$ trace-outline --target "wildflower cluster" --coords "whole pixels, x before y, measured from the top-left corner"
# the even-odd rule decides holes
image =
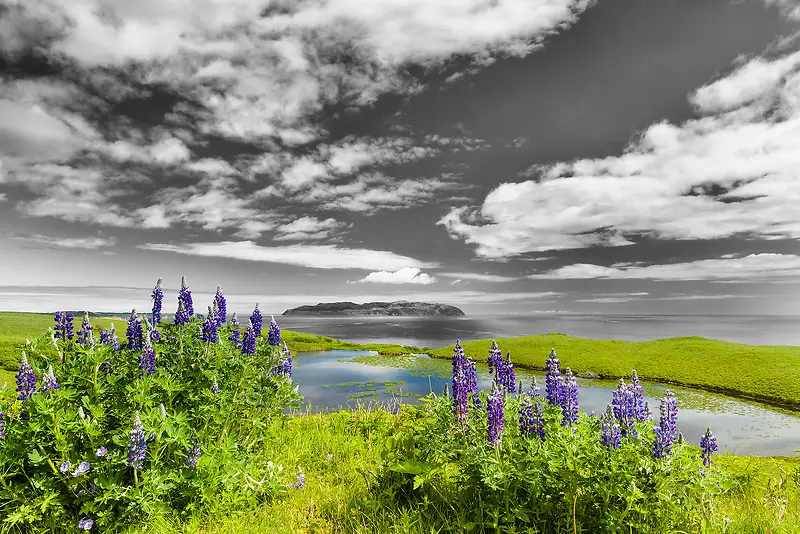
[[[216,308],[215,318],[215,322],[217,327],[224,325],[227,321],[227,306],[226,299],[221,289],[221,286],[218,285],[216,291],[214,302],[215,310]]]
[[[271,319],[269,324],[268,337],[268,345],[275,347],[279,347],[281,345],[281,341],[280,328],[276,321],[275,322],[274,316],[270,316]]]
[[[453,410],[455,419],[460,422],[465,422],[468,414],[468,400],[471,394],[475,404],[479,405],[477,394],[477,375],[475,362],[465,357],[462,345],[457,339],[452,360],[453,377],[452,380],[453,404]]]
[[[4,487],[12,487],[16,497],[3,505],[4,517],[19,517],[27,531],[52,531],[53,525],[68,525],[74,530],[120,531],[130,519],[132,509],[149,518],[171,508],[176,510],[200,506],[204,495],[215,493],[237,504],[265,502],[288,484],[276,481],[252,487],[252,480],[272,480],[263,451],[268,436],[263,426],[283,417],[287,407],[298,406],[301,398],[291,380],[292,358],[287,346],[260,349],[252,326],[245,330],[246,344],[228,341],[234,333],[241,334],[235,324],[224,322],[220,309],[226,306],[220,289],[204,322],[190,314],[191,294],[184,279],[178,305],[183,311],[176,325],[161,323],[164,296],[160,280],[153,292],[153,320],[132,310],[126,330],[127,343],[120,344],[113,326],[100,332],[99,343],[91,343],[93,328],[86,315],[74,345],[72,341],[72,316],[63,312],[56,313],[56,326],[46,342],[30,342],[21,357],[12,407],[6,410],[6,393],[0,389],[0,463],[5,473]],[[227,473],[224,481],[204,471],[203,457],[214,472],[221,469]],[[272,367],[290,379],[271,378],[263,372]],[[270,329],[279,336],[277,323]],[[153,326],[160,323],[163,335]],[[52,507],[52,498],[61,504]]]
[[[653,458],[663,458],[670,455],[672,445],[677,437],[678,432],[677,427],[678,407],[677,400],[672,392],[667,390],[660,402],[660,418],[658,426],[654,429],[655,437],[653,447]]]
[[[254,333],[256,337],[260,337],[262,329],[263,322],[263,318],[257,302],[254,309],[250,317],[250,324]]]

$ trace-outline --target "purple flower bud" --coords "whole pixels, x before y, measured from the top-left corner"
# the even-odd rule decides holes
[[[152,292],[151,297],[153,301],[152,312],[152,321],[155,326],[160,323],[162,318],[161,316],[163,304],[163,300],[164,294],[161,286],[162,282],[162,278],[159,278]]]
[[[44,378],[43,386],[41,390],[43,392],[53,389],[60,389],[60,386],[54,374],[52,366],[49,366],[46,374]]]
[[[89,471],[90,469],[90,463],[85,461],[80,463],[72,474],[73,477],[77,477],[82,475]]]
[[[6,415],[5,413],[0,411],[0,441],[2,441],[3,440],[6,433],[5,428],[5,419]]]
[[[716,437],[712,433],[709,427],[702,436],[700,440],[701,456],[705,467],[710,467],[713,463],[710,458],[712,453],[717,451],[718,449]]]
[[[490,375],[494,370],[496,378],[498,365],[502,360],[502,353],[495,341],[493,339],[487,361]]]
[[[140,349],[143,347],[144,339],[144,335],[142,325],[142,321],[134,308],[128,321],[126,332],[126,336],[128,340],[128,348],[132,350]]]
[[[178,297],[179,303],[183,303],[183,308],[188,323],[188,318],[192,317],[194,314],[193,302],[191,292],[186,282],[185,277],[182,277],[181,286]]]
[[[90,322],[88,311],[85,312],[81,327],[81,328],[77,333],[77,343],[89,345],[93,347],[94,345],[93,328]]]
[[[468,378],[466,366],[466,361],[462,345],[460,344],[460,340],[457,340],[454,349],[454,353],[452,357],[453,378],[452,383],[454,416],[456,420],[462,423],[466,421],[468,410],[467,399],[468,401]]]
[[[235,347],[241,349],[241,331],[237,329],[233,329],[229,335],[228,339],[233,343]],[[233,322],[230,323],[233,324]]]
[[[257,335],[255,332],[252,322],[250,322],[247,327],[244,331],[242,345],[241,350],[242,354],[249,355],[255,354],[256,350],[256,341]]]
[[[562,406],[562,384],[561,377],[560,362],[556,354],[555,349],[552,349],[550,354],[546,363],[546,396],[548,404]]]
[[[102,446],[97,449],[96,453],[96,457],[101,458],[106,456],[108,452],[106,446]]]
[[[268,344],[271,346],[278,347],[281,345],[280,328],[276,321],[275,322],[274,316],[270,316],[271,318],[269,325],[268,338]]]
[[[72,313],[66,313],[58,311],[55,315],[54,319],[56,324],[54,336],[58,339],[67,340],[73,340],[73,323],[74,317]]]
[[[612,406],[608,405],[605,415],[600,418],[601,426],[601,442],[609,451],[621,447],[621,431],[613,410]]]
[[[219,392],[219,388],[216,376],[214,376],[212,380],[211,391],[214,395],[218,394]]]
[[[185,306],[183,301],[179,299],[178,303],[178,307],[176,313],[174,317],[174,323],[179,326],[189,323],[189,316],[186,311]]]
[[[85,518],[80,520],[78,524],[78,528],[85,531],[90,531],[93,526],[94,523],[92,519],[88,518]]]
[[[17,398],[23,402],[27,401],[36,390],[36,377],[27,359],[27,357],[23,350],[22,354],[21,363],[16,378],[18,396]]]
[[[142,470],[144,460],[146,456],[146,442],[144,434],[144,430],[140,418],[138,410],[134,415],[133,427],[130,433],[128,451],[128,465],[136,470]]]
[[[209,343],[216,343],[218,339],[217,332],[217,318],[215,313],[212,309],[212,307],[208,307],[208,313],[203,322],[201,333],[201,341]]]
[[[238,315],[234,312],[232,315],[230,322],[231,326],[235,328],[239,326],[240,323],[239,322],[237,316]]]
[[[574,377],[570,368],[567,369],[563,378],[562,393],[562,425],[571,427],[577,423],[579,415],[578,394],[578,385]]]
[[[61,473],[67,473],[71,468],[71,464],[68,460],[61,463],[59,469]]]
[[[220,286],[217,286],[215,297],[216,312],[216,316],[215,318],[217,327],[218,327],[226,323],[227,319],[227,307],[226,300]]]
[[[260,337],[262,329],[263,319],[258,303],[256,303],[254,310],[250,318],[251,325],[256,337]]]
[[[154,374],[156,362],[155,357],[155,353],[150,340],[150,332],[148,332],[145,338],[141,353],[139,359],[140,364],[139,365],[140,372],[139,376],[142,376],[146,374]]]
[[[199,443],[195,442],[193,446],[187,449],[186,453],[187,457],[183,464],[191,469],[196,469],[197,463],[200,457],[202,452]]]
[[[488,420],[487,433],[489,443],[493,446],[498,446],[501,444],[504,427],[504,403],[503,392],[494,384],[491,391],[488,396],[487,401],[487,416]]]
[[[671,445],[673,444],[677,434],[677,413],[678,411],[677,400],[672,392],[667,389],[660,403],[660,419],[658,427],[654,428],[655,436],[653,450],[653,458],[663,458],[671,454]]]

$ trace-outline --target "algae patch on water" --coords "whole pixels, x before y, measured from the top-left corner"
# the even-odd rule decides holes
[[[367,355],[339,361],[358,363],[367,365],[407,370],[412,376],[419,377],[435,376],[441,378],[449,378],[452,373],[451,364],[445,360],[433,359],[425,355],[401,355],[397,356],[377,355]]]

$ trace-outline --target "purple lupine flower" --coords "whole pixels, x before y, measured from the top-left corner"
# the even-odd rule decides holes
[[[229,335],[228,338],[236,347],[237,348],[241,348],[241,334],[240,330],[236,329],[233,329]]]
[[[110,326],[109,330],[101,331],[100,338],[101,343],[107,346],[112,347],[113,351],[119,351],[119,340],[116,334],[115,328],[112,322]]]
[[[197,463],[202,453],[199,442],[195,442],[192,447],[188,448],[186,452],[187,456],[185,460],[184,465],[192,469],[196,469]]]
[[[534,402],[533,423],[533,427],[532,432],[539,437],[541,441],[546,441],[544,415],[543,405],[538,399]]]
[[[134,308],[128,321],[126,332],[126,336],[128,340],[128,349],[134,350],[143,348],[144,337],[142,325],[142,321]]]
[[[493,339],[492,343],[487,360],[489,373],[494,372],[496,377],[498,370],[498,365],[502,360],[502,353],[495,341]]]
[[[71,465],[70,461],[66,460],[61,463],[59,469],[60,472],[66,474],[71,469]]]
[[[242,354],[249,355],[255,354],[256,350],[256,339],[257,335],[255,334],[254,327],[251,320],[248,326],[244,331],[241,349]]]
[[[24,403],[36,390],[36,379],[35,374],[29,363],[25,352],[23,350],[20,366],[16,376],[16,380],[18,396],[17,398]]]
[[[612,406],[608,405],[605,415],[600,418],[601,424],[601,443],[610,451],[621,447],[621,430],[614,413]]]
[[[466,387],[467,393],[472,394],[473,397],[477,396],[478,388],[477,376],[476,363],[470,358],[465,359],[466,383]]]
[[[256,337],[260,337],[262,329],[263,322],[263,318],[257,302],[255,307],[250,317],[250,322],[252,326],[253,331]]]
[[[623,379],[620,379],[617,388],[612,394],[612,406],[615,417],[619,423],[622,435],[627,436],[636,437],[637,433],[635,425],[635,421],[638,419],[636,403],[635,390],[631,385],[626,385]]]
[[[73,340],[73,324],[74,316],[72,313],[56,312],[54,319],[56,324],[54,337],[58,339],[69,340]]]
[[[579,415],[578,392],[578,385],[570,368],[567,368],[563,378],[562,411],[563,416],[562,423],[563,426],[573,426],[578,420]]]
[[[467,401],[468,396],[467,383],[467,375],[465,367],[465,358],[463,348],[459,340],[457,340],[454,349],[452,360],[453,375],[452,382],[454,416],[457,421],[461,422],[465,422],[468,410]]]
[[[488,418],[487,434],[489,443],[493,446],[498,446],[501,444],[504,427],[504,403],[503,392],[494,384],[488,396],[487,401],[487,420]]]
[[[283,363],[283,374],[291,378],[292,374],[292,358],[291,353],[287,346],[285,340],[283,343],[282,353],[283,357],[280,359]]]
[[[631,376],[631,382],[629,386],[632,391],[632,401],[634,409],[634,414],[637,420],[641,421],[647,419],[645,415],[645,405],[643,389],[636,370],[633,370]]]
[[[703,463],[706,468],[713,464],[713,462],[710,457],[712,453],[718,450],[717,442],[716,438],[708,427],[706,431],[701,437],[700,440],[701,455]]]
[[[217,332],[217,319],[214,312],[210,306],[208,308],[208,313],[203,322],[201,333],[201,341],[209,343],[216,343],[218,339]]]
[[[136,470],[142,470],[144,461],[146,454],[146,448],[147,444],[145,439],[143,426],[140,419],[138,410],[134,415],[133,427],[130,432],[129,443],[128,465]]]
[[[85,461],[83,461],[77,466],[75,470],[72,474],[73,477],[77,477],[82,475],[89,471],[91,466],[89,462]]]
[[[78,524],[78,528],[85,531],[90,531],[93,526],[94,523],[92,519],[88,518],[85,518],[80,520]]]
[[[215,375],[212,379],[211,392],[215,395],[219,393],[219,388],[216,376]]]
[[[550,354],[546,363],[546,397],[549,404],[558,406],[562,406],[562,387],[560,366],[560,362],[556,354],[555,349],[552,349]]]
[[[528,397],[523,397],[520,403],[519,416],[519,426],[521,435],[526,436],[533,434],[534,418],[533,405]]]
[[[650,420],[652,417],[652,412],[650,407],[649,402],[646,401],[644,404],[643,416],[643,420]]]
[[[538,384],[536,376],[533,376],[530,388],[527,392],[525,392],[528,396],[535,399],[540,397],[540,388]]]
[[[174,323],[179,326],[189,323],[189,316],[186,311],[184,302],[179,298],[177,310],[174,317]]]
[[[218,284],[217,288],[214,302],[216,306],[216,325],[219,327],[227,322],[227,307],[226,300],[220,286]]]
[[[298,466],[297,470],[297,474],[296,481],[292,486],[294,487],[292,488],[298,489],[303,488],[305,485],[306,479],[305,475],[299,466]]]
[[[43,385],[41,391],[44,392],[53,389],[60,389],[60,386],[54,374],[53,367],[49,366],[44,378]]]
[[[154,374],[156,362],[155,357],[155,353],[150,340],[149,331],[145,338],[144,344],[140,353],[139,362],[140,377],[146,374]]]
[[[239,325],[240,324],[238,320],[236,312],[235,311],[232,315],[230,322],[231,326],[235,328],[237,328]]]
[[[659,425],[654,429],[655,435],[653,450],[653,458],[663,458],[671,454],[671,447],[675,439],[677,432],[677,412],[678,410],[677,401],[671,391],[667,390],[660,402],[660,418]]]
[[[179,303],[183,302],[183,307],[188,323],[188,318],[192,317],[194,314],[193,302],[192,298],[191,291],[187,285],[185,277],[182,277],[181,286],[178,297]]]
[[[514,367],[510,355],[508,351],[505,360],[501,359],[496,362],[497,378],[498,384],[504,389],[510,393],[516,393],[516,379]]]
[[[151,294],[151,299],[153,300],[152,311],[152,321],[155,326],[160,323],[162,318],[161,315],[163,304],[163,300],[164,294],[161,286],[162,282],[162,278],[159,278]]]
[[[96,451],[96,457],[100,458],[105,457],[107,456],[108,452],[106,447],[104,446],[100,446]]]
[[[77,333],[77,343],[89,345],[93,347],[94,343],[93,328],[90,322],[88,311],[85,313],[82,321],[81,328]]]
[[[274,316],[270,316],[270,319],[268,335],[268,343],[270,346],[279,347],[281,344],[280,328],[276,321],[275,322]]]
[[[5,428],[5,418],[6,414],[4,412],[0,411],[0,441],[2,441],[3,440],[6,433]]]

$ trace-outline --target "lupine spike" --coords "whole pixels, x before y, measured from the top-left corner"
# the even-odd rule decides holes
[[[621,447],[621,430],[614,413],[612,406],[608,405],[605,415],[601,419],[601,443],[610,451]]]
[[[279,347],[281,343],[280,327],[279,326],[271,314],[270,319],[268,335],[268,343],[270,346]]]
[[[128,340],[128,348],[132,350],[140,349],[143,347],[144,337],[141,318],[137,315],[135,308],[131,314],[126,331],[126,336]]]
[[[136,470],[142,470],[144,461],[146,454],[146,443],[143,427],[138,410],[134,415],[133,427],[130,433],[128,451],[128,465]]]
[[[637,420],[644,420],[648,418],[645,415],[645,405],[643,389],[636,370],[632,370],[631,381],[630,386],[632,390],[634,410],[634,413]]]
[[[187,449],[187,457],[185,461],[185,465],[191,469],[196,469],[198,461],[202,453],[199,442],[195,442],[191,448]]]
[[[251,355],[255,354],[256,350],[256,340],[257,336],[255,333],[253,325],[251,320],[247,327],[244,331],[241,349],[241,352],[246,355]]]
[[[495,385],[493,385],[492,389],[487,398],[487,417],[488,421],[487,430],[487,434],[488,440],[491,445],[496,447],[501,445],[504,428],[504,396],[502,390]]]
[[[178,296],[179,302],[183,302],[184,311],[188,322],[188,318],[192,317],[194,313],[193,303],[191,291],[188,286],[185,277],[182,277],[181,283],[181,287]]]
[[[293,484],[293,488],[298,489],[305,487],[306,477],[299,465],[297,468],[297,473],[296,482]]]
[[[235,311],[232,315],[230,322],[231,326],[235,328],[239,326],[240,323],[239,323],[236,312]]]
[[[660,402],[660,418],[659,425],[654,429],[655,437],[653,447],[653,458],[663,458],[671,454],[671,447],[677,435],[677,413],[678,409],[677,402],[674,395],[671,391],[667,390]]]
[[[254,333],[257,338],[261,336],[263,321],[263,317],[259,308],[259,303],[256,303],[255,307],[250,317],[250,322]]]
[[[560,362],[557,357],[555,349],[553,347],[546,363],[546,396],[548,404],[562,406],[562,387],[560,366]]]
[[[233,329],[229,335],[228,339],[233,343],[235,347],[241,349],[241,331],[237,329]]]
[[[201,341],[208,343],[216,343],[218,339],[217,332],[217,318],[215,313],[211,306],[209,306],[207,315],[203,322],[201,334]]]
[[[5,428],[5,413],[1,411],[0,412],[0,441],[2,441],[3,440],[6,433]]]
[[[51,364],[48,369],[44,378],[43,386],[41,390],[43,392],[53,389],[60,389],[60,386],[54,374],[53,368]]]
[[[16,378],[18,396],[17,398],[23,402],[27,401],[36,390],[36,379],[35,374],[28,361],[25,351],[23,351],[20,366]]]
[[[139,361],[140,376],[147,374],[154,374],[156,362],[155,359],[155,353],[151,343],[149,332],[145,337],[144,345],[143,345]]]
[[[94,346],[94,337],[92,332],[93,328],[90,322],[89,314],[86,310],[82,321],[81,328],[77,333],[77,343],[88,345],[92,347]]]
[[[151,294],[151,299],[153,300],[152,311],[152,321],[154,325],[158,325],[161,321],[162,317],[161,316],[163,305],[163,297],[164,295],[162,287],[162,279],[159,278]]]
[[[215,296],[216,314],[216,323],[218,327],[226,323],[227,321],[227,303],[223,293],[220,286],[218,284]]]
[[[716,438],[708,427],[706,431],[701,437],[700,442],[701,454],[704,466],[709,468],[713,463],[710,455],[718,450],[717,442]]]
[[[184,302],[179,298],[177,310],[174,317],[174,323],[179,326],[187,324],[189,321],[189,317],[186,311]]]
[[[468,408],[467,403],[468,392],[467,375],[465,367],[465,357],[462,345],[458,339],[454,347],[454,352],[452,358],[452,364],[453,376],[452,381],[453,403],[454,416],[456,420],[462,423],[466,421]]]
[[[571,427],[577,423],[579,415],[578,392],[578,385],[570,368],[567,368],[563,378],[562,409],[562,425]]]
[[[498,365],[502,359],[502,353],[495,341],[493,339],[492,343],[487,361],[489,373],[494,372],[496,377],[498,370]]]
[[[216,375],[212,378],[211,393],[215,395],[219,393],[219,388]]]

